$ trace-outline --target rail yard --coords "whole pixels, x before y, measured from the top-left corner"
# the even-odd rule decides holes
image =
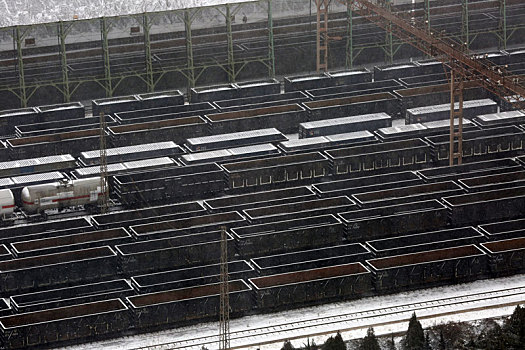
[[[352,11],[331,13],[330,32],[345,39],[330,41],[330,63],[338,69],[313,74],[316,44],[312,16],[272,15],[271,0],[158,13],[140,15],[141,24],[122,37],[115,24],[123,19],[113,18],[2,28],[13,40],[9,49],[0,41],[0,349],[62,346],[160,331],[220,320],[224,269],[228,277],[229,317],[235,318],[384,297],[398,293],[470,283],[518,278],[525,270],[525,113],[479,80],[464,81],[461,119],[451,120],[450,68],[399,41],[384,45],[386,32]],[[389,315],[400,323],[411,311],[421,310],[424,317],[523,304],[523,284],[501,289],[495,285],[480,292],[374,308],[231,332],[232,349],[266,344],[265,335],[277,333],[272,342],[353,329],[389,322],[375,317]],[[470,1],[467,34],[473,59],[485,60],[510,73],[517,83],[525,73],[525,4],[507,0],[504,14],[498,1]],[[415,22],[427,17],[438,35],[465,38],[465,14],[459,1],[446,0],[424,7],[422,2],[392,5],[392,12],[409,12]],[[155,344],[160,348],[215,348],[211,335]],[[218,8],[226,10],[226,26],[191,28],[192,20]],[[247,6],[259,8],[268,20],[232,22],[231,14]],[[450,149],[450,123],[461,125],[461,164],[450,165],[459,155]],[[97,23],[100,40],[67,41],[88,23]],[[171,15],[179,19],[172,31],[157,33]],[[57,33],[58,46],[45,41]],[[502,38],[502,15],[506,24]]]

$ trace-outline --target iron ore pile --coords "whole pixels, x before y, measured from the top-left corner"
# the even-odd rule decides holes
[[[474,83],[466,83],[462,165],[449,166],[450,91],[442,64],[424,61],[327,73],[255,80],[193,88],[187,97],[178,90],[93,99],[90,107],[74,102],[0,111],[0,205],[0,345],[8,349],[76,343],[133,332],[137,333],[219,319],[221,233],[226,227],[231,317],[523,273],[525,266],[525,115]],[[108,213],[99,213],[98,204],[103,195],[100,177],[100,111],[104,116],[110,207]],[[518,73],[525,59],[525,50],[494,51],[488,58]]]

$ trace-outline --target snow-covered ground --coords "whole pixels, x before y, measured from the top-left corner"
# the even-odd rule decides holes
[[[373,324],[377,335],[386,335],[405,331],[411,314],[415,309],[424,327],[450,321],[469,321],[508,315],[512,313],[515,303],[525,303],[525,295],[523,291],[502,299],[480,300],[472,294],[489,292],[510,288],[525,288],[525,274],[512,277],[478,281],[472,283],[434,288],[344,302],[323,305],[271,314],[255,315],[232,320],[230,324],[232,335],[231,346],[235,348],[270,350],[279,349],[285,339],[292,339],[293,345],[300,346],[306,343],[308,338],[321,345],[330,333],[341,332],[344,339],[354,339],[363,337],[368,327]],[[186,341],[190,339],[205,337],[218,337],[218,322],[198,325],[142,335],[129,336],[100,342],[67,347],[68,350],[90,350],[94,349],[125,350],[179,341],[181,348],[188,349],[193,348]],[[292,322],[303,322],[306,326],[309,320],[351,313],[353,315],[331,324],[311,323],[300,330],[287,330],[285,326],[277,330],[266,331],[257,336],[252,329],[280,325]],[[462,297],[459,304],[442,306],[413,305],[438,299],[453,298]],[[244,338],[240,338],[237,332],[246,332]],[[213,349],[215,344],[208,344],[206,348]],[[159,349],[178,348],[173,346],[157,348]],[[502,302],[510,304],[507,306],[499,306]],[[196,350],[200,349],[201,345],[194,345]],[[407,307],[402,305],[412,305]],[[403,311],[399,312],[400,307]]]

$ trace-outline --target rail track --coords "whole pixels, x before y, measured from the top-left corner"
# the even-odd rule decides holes
[[[408,322],[412,313],[416,312],[419,319],[433,318],[463,313],[514,306],[525,302],[525,286],[486,292],[475,293],[426,301],[404,304],[383,308],[378,308],[336,315],[313,318],[267,326],[235,331],[231,332],[231,349],[254,348],[265,344],[280,343],[286,340],[301,339],[332,334],[337,331],[343,332],[404,322]],[[202,349],[203,346],[210,348],[217,343],[217,335],[210,335],[150,346],[138,347],[133,350]]]

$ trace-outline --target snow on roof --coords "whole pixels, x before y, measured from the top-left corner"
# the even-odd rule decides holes
[[[73,20],[75,15],[79,19],[84,19],[141,13],[163,11],[217,5],[229,3],[247,2],[247,0],[0,0],[0,12],[4,14],[0,19],[0,26],[5,27],[17,25],[22,25]]]

